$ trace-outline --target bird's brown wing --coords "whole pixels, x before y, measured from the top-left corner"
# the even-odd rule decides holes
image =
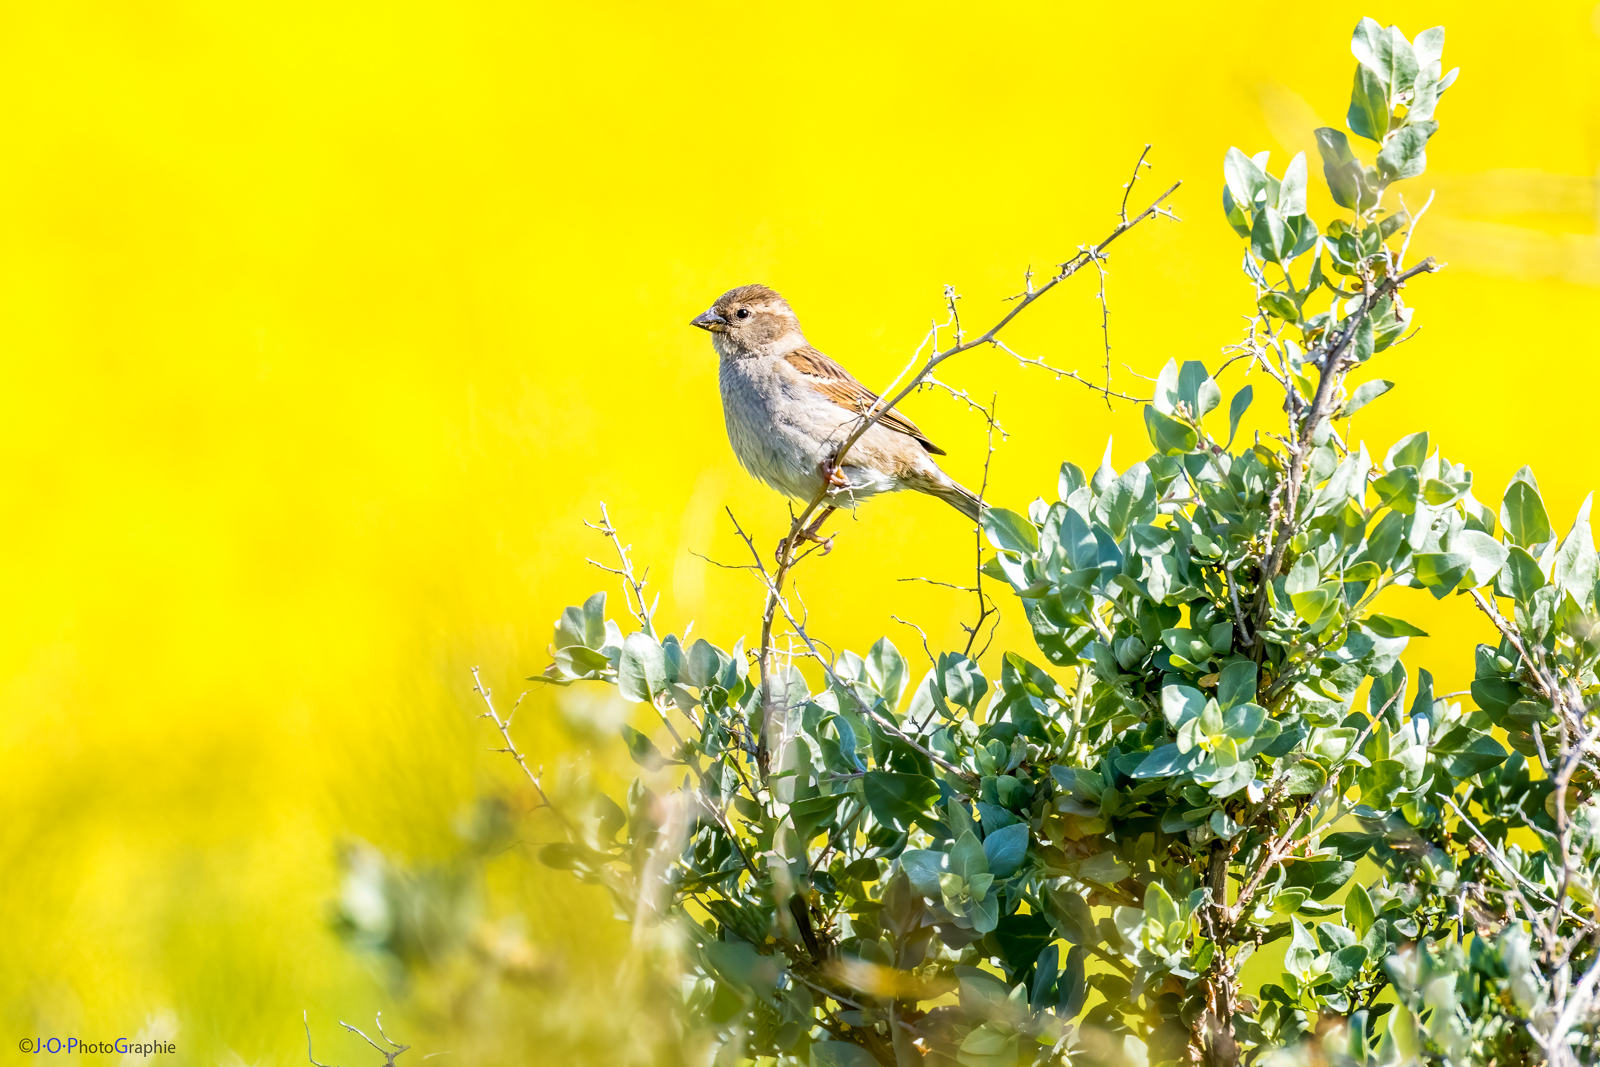
[[[865,414],[881,401],[879,396],[863,385],[839,364],[812,347],[805,346],[786,355],[784,359],[799,372],[805,380],[830,400],[846,410]],[[880,416],[879,423],[915,439],[928,453],[944,456],[945,451],[929,441],[915,425],[896,410],[891,409]]]

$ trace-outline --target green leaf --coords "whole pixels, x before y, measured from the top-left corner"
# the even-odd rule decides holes
[[[1295,155],[1286,168],[1280,183],[1276,207],[1285,218],[1306,214],[1307,164],[1305,153],[1301,152]]]
[[[1314,555],[1310,553],[1302,553],[1296,560],[1285,579],[1285,588],[1289,593],[1307,592],[1316,588],[1320,582],[1321,575]]]
[[[1162,414],[1171,415],[1176,413],[1178,404],[1181,399],[1178,386],[1179,370],[1176,360],[1169,358],[1158,374],[1153,391],[1152,403]]]
[[[1310,627],[1315,627],[1337,609],[1336,605],[1342,602],[1342,584],[1338,582],[1328,582],[1310,591],[1290,594],[1291,604],[1296,614]]]
[[[1508,751],[1493,737],[1485,733],[1476,735],[1465,746],[1440,755],[1449,757],[1443,761],[1447,772],[1453,780],[1460,781],[1472,777],[1503,762],[1509,755]]]
[[[1225,155],[1224,173],[1227,189],[1236,203],[1248,207],[1253,206],[1259,197],[1264,197],[1267,187],[1267,177],[1263,169],[1251,158],[1235,147],[1231,147]]]
[[[1468,575],[1472,564],[1472,557],[1458,552],[1418,553],[1414,556],[1414,575],[1417,581],[1432,592],[1437,599],[1441,599],[1456,589]]]
[[[1419,71],[1425,71],[1431,67],[1437,67],[1441,61],[1446,32],[1444,26],[1436,26],[1422,31],[1414,38],[1413,49]]]
[[[1163,687],[1161,697],[1163,715],[1169,725],[1175,728],[1190,720],[1198,717],[1205,707],[1207,699],[1201,691],[1188,686],[1174,684]]]
[[[554,656],[557,666],[569,676],[578,677],[596,677],[610,667],[611,662],[605,653],[574,644],[555,649]]]
[[[1355,389],[1341,408],[1341,417],[1348,417],[1388,392],[1394,387],[1394,382],[1386,380],[1375,380],[1364,383]]]
[[[990,507],[985,508],[981,520],[981,525],[991,545],[995,548],[1028,556],[1038,552],[1038,531],[1028,519],[1004,508]]]
[[[1162,643],[1172,652],[1190,663],[1200,665],[1210,658],[1212,650],[1204,638],[1187,628],[1172,628],[1161,631]]]
[[[1058,498],[1062,501],[1066,501],[1076,490],[1087,486],[1087,481],[1081,468],[1070,462],[1062,462],[1058,477]]]
[[[641,632],[629,635],[624,643],[618,667],[617,684],[620,695],[626,700],[634,702],[647,702],[653,700],[654,695],[665,690],[667,682],[666,660],[661,645],[652,637]]]
[[[777,960],[759,953],[753,945],[739,940],[712,940],[704,941],[701,947],[709,963],[721,978],[737,988],[748,989],[770,997],[774,991],[781,970]]]
[[[1247,702],[1238,705],[1228,711],[1224,718],[1224,733],[1242,745],[1260,732],[1268,716],[1267,710],[1256,704]]]
[[[1301,317],[1300,311],[1290,297],[1280,292],[1270,291],[1261,294],[1257,301],[1259,309],[1266,314],[1290,323],[1299,322]]]
[[[1348,882],[1355,870],[1355,863],[1338,858],[1297,860],[1289,865],[1284,885],[1289,888],[1306,888],[1312,900],[1324,900]]]
[[[1139,779],[1167,777],[1186,772],[1194,767],[1201,753],[1199,749],[1195,749],[1188,753],[1181,752],[1177,744],[1164,744],[1153,750],[1131,771],[1127,772],[1131,778]]]
[[[1429,436],[1426,430],[1403,437],[1392,446],[1386,454],[1383,467],[1391,471],[1404,466],[1420,467],[1429,454]]]
[[[1376,563],[1369,561],[1364,561],[1348,567],[1342,572],[1341,579],[1345,583],[1356,582],[1373,582],[1382,576],[1382,569]]]
[[[1285,967],[1292,971],[1300,971],[1306,969],[1320,952],[1320,947],[1307,928],[1297,918],[1291,918],[1292,940],[1284,962]]]
[[[1396,26],[1382,27],[1371,18],[1363,18],[1352,35],[1351,50],[1362,66],[1372,71],[1390,91],[1395,93],[1410,88],[1419,71],[1417,54]]]
[[[1357,322],[1355,335],[1352,344],[1352,353],[1357,362],[1364,362],[1370,359],[1376,351],[1376,340],[1374,323],[1371,316],[1364,316]]]
[[[1357,881],[1352,886],[1345,900],[1344,909],[1345,918],[1358,937],[1364,935],[1371,926],[1376,917],[1374,906],[1366,889]]]
[[[1479,588],[1492,582],[1504,565],[1508,557],[1507,547],[1489,535],[1480,531],[1465,530],[1451,538],[1450,547],[1452,552],[1464,554],[1470,559],[1467,577],[1463,581],[1463,588]]]
[[[865,662],[867,680],[872,689],[882,696],[892,709],[898,704],[908,678],[907,662],[890,640],[884,636],[872,645]]]
[[[1229,414],[1229,436],[1228,445],[1231,446],[1241,420],[1253,400],[1253,386],[1247,384],[1235,395],[1230,403]]]
[[[1321,765],[1312,760],[1301,760],[1291,764],[1283,771],[1284,791],[1287,795],[1302,796],[1314,794],[1321,788],[1328,778]]]
[[[1593,496],[1592,492],[1585,499],[1572,526],[1556,552],[1552,574],[1554,584],[1571,595],[1581,605],[1592,595],[1600,570],[1600,564],[1593,543],[1589,517]]]
[[[989,870],[997,879],[1007,877],[1019,868],[1026,856],[1029,840],[1029,824],[1019,822],[991,833],[983,840],[983,849]]]
[[[1508,550],[1507,559],[1500,576],[1500,591],[1505,595],[1511,596],[1519,606],[1526,610],[1532,605],[1534,593],[1548,583],[1538,562],[1521,546],[1513,545]]]
[[[1249,660],[1240,660],[1228,664],[1220,670],[1217,691],[1217,700],[1220,707],[1225,712],[1240,704],[1254,702],[1258,684],[1258,673],[1256,664]]]
[[[949,871],[970,882],[979,874],[991,874],[983,847],[970,830],[964,830],[951,848],[948,857]]]
[[[1360,194],[1359,181],[1360,165],[1355,159],[1343,132],[1333,128],[1323,127],[1314,131],[1320,155],[1323,159],[1324,175],[1334,199],[1339,206],[1349,209],[1356,209]]]
[[[1382,759],[1374,762],[1371,766],[1361,769],[1357,776],[1357,784],[1361,790],[1360,803],[1379,811],[1386,811],[1393,807],[1396,794],[1403,790],[1406,770],[1404,764],[1394,759]]]
[[[1437,123],[1430,121],[1417,121],[1409,124],[1396,133],[1377,156],[1377,164],[1381,174],[1390,181],[1414,177],[1423,173],[1426,168],[1426,144],[1437,128]]]
[[[1142,463],[1131,467],[1107,487],[1095,503],[1094,516],[1108,528],[1113,538],[1120,542],[1133,524],[1144,521],[1154,514],[1157,501],[1156,487],[1147,466]]]
[[[1417,469],[1409,465],[1390,470],[1372,483],[1372,488],[1383,505],[1406,515],[1414,513],[1419,498],[1421,486]]]
[[[830,828],[835,824],[840,804],[848,798],[848,794],[834,794],[797,801],[790,805],[789,813],[797,838],[803,843],[807,843],[825,828]]]
[[[1145,405],[1144,416],[1149,436],[1158,453],[1167,456],[1183,455],[1194,450],[1198,440],[1196,431],[1184,423],[1159,412],[1154,405]]]
[[[620,728],[621,735],[629,751],[629,755],[636,764],[649,770],[658,770],[666,761],[652,741],[647,736],[627,724],[623,724]]]
[[[604,645],[606,633],[604,614],[606,598],[605,592],[596,592],[583,605],[583,623],[584,645],[594,649],[600,649]]]
[[[1281,263],[1285,250],[1290,244],[1283,219],[1274,206],[1267,206],[1258,211],[1255,216],[1251,232],[1251,248],[1255,255],[1268,262]]]
[[[1010,1067],[1017,1062],[1019,1035],[1010,1031],[1010,1027],[1002,1027],[994,1023],[982,1023],[963,1038],[957,1057],[961,1067]]]
[[[989,689],[989,683],[976,663],[959,653],[943,653],[939,658],[937,666],[940,687],[947,700],[970,711],[975,708]]]
[[[1172,897],[1160,882],[1151,882],[1146,888],[1143,908],[1146,918],[1154,920],[1164,928],[1179,920],[1179,912]]]
[[[1359,974],[1367,959],[1367,949],[1361,945],[1357,944],[1344,947],[1331,955],[1326,980],[1336,987],[1342,987],[1353,981]]]
[[[1373,141],[1381,143],[1387,133],[1390,111],[1385,89],[1378,76],[1365,66],[1358,66],[1355,76],[1350,105],[1347,115],[1347,123],[1352,131],[1358,135]]]
[[[901,854],[899,862],[915,889],[924,896],[937,900],[941,896],[939,877],[945,870],[946,854],[938,851],[915,849],[907,849]]]
[[[1351,51],[1359,63],[1377,72],[1384,68],[1380,55],[1385,46],[1385,32],[1383,26],[1370,17],[1362,17],[1353,32],[1351,43]]]
[[[879,1061],[863,1047],[847,1042],[831,1040],[813,1042],[810,1047],[809,1067],[877,1067]]]
[[[1178,393],[1180,401],[1186,406],[1191,417],[1197,421],[1202,419],[1220,404],[1221,393],[1203,362],[1190,360],[1183,363],[1178,376]]]
[[[706,640],[699,639],[690,648],[683,680],[685,684],[699,688],[703,688],[715,682],[721,669],[721,658],[717,649]]]
[[[1543,544],[1554,536],[1551,523],[1530,468],[1524,466],[1513,477],[1505,492],[1500,512],[1500,520],[1511,543],[1525,547]]]
[[[1245,208],[1236,201],[1230,189],[1224,184],[1223,193],[1223,207],[1226,220],[1239,236],[1248,238],[1250,234],[1250,219],[1246,212]]]
[[[865,773],[862,780],[865,800],[874,817],[880,824],[902,830],[908,829],[913,820],[934,805],[940,794],[938,783],[923,775],[872,770]]]
[[[1373,614],[1366,617],[1365,622],[1368,627],[1379,636],[1385,638],[1412,637],[1428,637],[1427,633],[1409,622],[1383,614]]]

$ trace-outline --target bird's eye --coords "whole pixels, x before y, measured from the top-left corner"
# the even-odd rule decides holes
[[[750,313],[749,308],[740,308],[737,312],[737,317],[740,319],[745,319],[749,317]]]

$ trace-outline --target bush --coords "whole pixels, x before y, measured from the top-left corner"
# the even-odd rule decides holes
[[[631,633],[607,617],[602,593],[557,623],[551,682],[599,681],[659,713],[668,746],[625,726],[627,750],[646,771],[624,798],[547,796],[560,837],[541,859],[608,888],[622,913],[681,962],[680,1041],[714,1045],[718,1063],[857,1064],[1235,1063],[1271,1054],[1344,1063],[1592,1061],[1600,936],[1594,908],[1600,824],[1595,800],[1596,566],[1587,507],[1559,537],[1529,471],[1518,472],[1495,510],[1474,498],[1472,473],[1414,432],[1375,457],[1334,425],[1394,387],[1371,374],[1412,326],[1406,284],[1438,265],[1406,261],[1416,219],[1388,187],[1423,172],[1439,99],[1457,74],[1442,72],[1442,28],[1407,37],[1365,18],[1357,28],[1349,130],[1378,149],[1369,164],[1338,129],[1316,130],[1327,187],[1346,215],[1321,228],[1306,212],[1309,167],[1303,154],[1273,175],[1267,154],[1226,153],[1223,205],[1256,292],[1251,329],[1214,372],[1201,360],[1166,365],[1142,414],[1155,452],[1126,471],[1062,464],[1055,501],[983,513],[991,554],[981,571],[1016,591],[1038,651],[1004,654],[987,674],[966,650],[946,652],[919,682],[890,641],[825,658],[783,596],[813,505],[797,519],[773,569],[753,553],[768,590],[761,647],[753,653],[659,634],[623,553]],[[1485,617],[1469,704],[1451,702],[1401,659],[1416,626],[1373,607],[1395,585],[1454,602]],[[1257,441],[1236,441],[1253,387],[1226,393],[1224,370],[1260,370],[1281,390],[1287,428]],[[1061,267],[1021,308],[1103,253],[1106,243],[1160,210],[1158,201]],[[774,649],[783,623],[820,670],[815,684]],[[992,341],[1001,326],[936,354],[897,399],[949,356]]]

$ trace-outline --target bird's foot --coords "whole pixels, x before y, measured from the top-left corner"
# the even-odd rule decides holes
[[[822,548],[821,555],[827,555],[832,551],[834,535],[824,537],[820,535],[821,527],[836,509],[828,506],[812,524],[793,536],[795,546],[808,542],[820,544]],[[784,557],[785,548],[789,545],[791,539],[787,537],[780,541],[775,554],[780,563]]]
[[[834,488],[844,488],[848,486],[849,481],[831,459],[822,463],[821,470],[825,483]]]

